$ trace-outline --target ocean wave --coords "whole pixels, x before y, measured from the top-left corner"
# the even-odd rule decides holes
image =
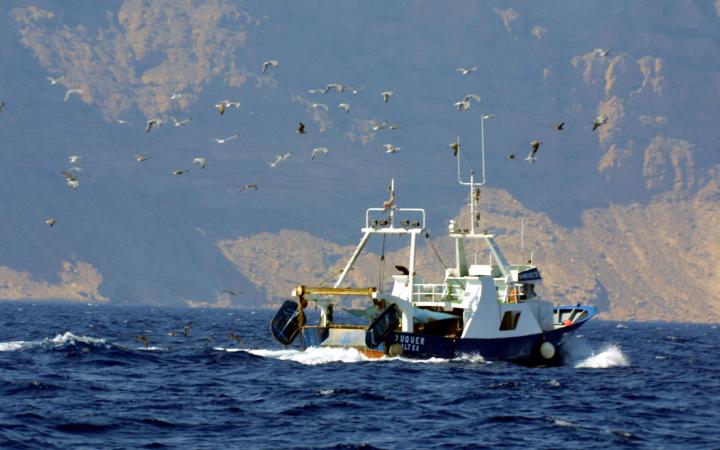
[[[575,368],[602,368],[625,367],[631,365],[628,359],[617,345],[611,344],[603,349],[600,353],[591,356],[581,361],[575,365]]]

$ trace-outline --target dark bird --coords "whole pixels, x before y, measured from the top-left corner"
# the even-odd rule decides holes
[[[607,122],[607,118],[603,115],[599,115],[594,119],[592,131],[594,131],[599,127]]]
[[[513,154],[507,154],[509,155],[505,156],[505,159],[512,160],[516,159],[516,154],[512,153]]]
[[[278,66],[279,62],[278,61],[273,59],[274,60],[268,60],[263,62],[262,67],[262,74],[266,73],[267,69],[270,67],[274,68]]]
[[[0,111],[1,113],[4,109],[6,105],[4,101],[0,101]]]
[[[299,134],[306,134],[305,130],[305,126],[304,123],[300,122],[298,128],[296,132]]]
[[[459,139],[455,141],[448,145],[451,150],[452,151],[454,156],[457,156],[458,152],[460,148],[460,144]]]
[[[172,175],[181,175],[185,173],[189,172],[189,169],[177,169],[172,172]]]
[[[242,340],[239,335],[238,335],[233,332],[229,332],[228,335],[229,338],[236,341],[236,342],[241,343],[242,341]]]
[[[162,119],[157,118],[153,118],[146,121],[146,133],[147,133],[151,130],[153,126],[161,126],[163,122]]]
[[[385,91],[381,93],[384,103],[387,103],[394,94],[394,91]]]
[[[150,342],[146,336],[142,335],[139,335],[135,337],[135,339],[143,343],[144,347],[147,348],[149,347],[150,343]]]
[[[257,184],[246,184],[240,187],[238,192],[241,192],[247,189],[251,189],[258,190],[258,188]]]
[[[536,154],[541,144],[541,141],[537,140],[535,140],[530,143],[531,147],[531,150],[529,154],[525,159],[529,161],[530,163],[534,163],[536,158]]]
[[[236,296],[236,293],[234,291],[227,289],[223,289],[219,291],[222,292],[227,293],[232,296]]]
[[[553,126],[555,130],[560,131],[562,131],[564,128],[565,122],[562,122],[558,123]]]
[[[395,265],[395,268],[399,271],[400,271],[402,275],[409,275],[409,271],[405,266],[401,265]]]
[[[185,337],[187,337],[189,334],[193,324],[192,321],[184,326],[183,332]]]

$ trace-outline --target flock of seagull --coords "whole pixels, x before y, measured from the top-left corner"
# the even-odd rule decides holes
[[[89,176],[79,165],[82,160],[81,155],[69,155],[68,162],[73,166],[61,172],[68,186],[72,189],[78,189],[80,185],[79,175]],[[170,122],[175,128],[191,124],[191,118],[179,119],[172,116],[148,118],[145,124],[145,133],[149,132]],[[331,91],[341,94],[347,91],[354,95],[358,94],[365,87],[352,87],[337,83],[329,83],[325,87],[307,90],[312,94],[326,95]],[[470,93],[452,105],[457,111],[466,112],[470,110],[472,101],[482,103],[481,95]],[[224,99],[213,105],[221,117],[231,108],[240,109],[240,102]],[[530,152],[525,159],[530,163],[535,163],[542,142],[536,139],[530,142]],[[384,130],[395,130],[400,127],[395,123],[370,121],[370,127],[373,131]],[[268,162],[269,167],[274,169],[293,156],[292,151],[275,155],[273,160]],[[262,63],[260,71],[264,74],[271,70],[276,70],[280,65],[278,60],[270,59]],[[311,152],[310,159],[314,160],[322,155],[327,155],[331,149],[327,147],[315,147]],[[63,102],[67,103],[73,95],[82,96],[85,91],[75,88],[70,88],[65,91]],[[387,143],[381,145],[386,154],[399,153],[402,147]],[[468,76],[479,69],[474,67],[459,67],[454,70],[462,76]],[[599,115],[593,120],[592,131],[596,130],[607,122],[607,117]],[[220,145],[224,144],[239,137],[238,133],[224,137],[210,139]],[[204,170],[208,160],[204,157],[198,156],[192,159],[192,164]],[[383,103],[389,103],[395,94],[391,89],[380,92]],[[320,102],[308,105],[311,109],[329,112],[330,106]],[[459,139],[447,145],[455,157],[459,153],[460,144]],[[336,109],[349,113],[353,109],[349,102],[339,102]],[[251,183],[240,186],[237,191],[258,190],[258,184]],[[601,57],[605,57],[613,50],[597,48],[590,51]],[[132,157],[139,163],[147,161],[151,157],[136,152]],[[295,133],[302,135],[307,134],[304,122],[299,122]],[[64,76],[55,78],[47,76],[50,85],[56,85],[64,80]],[[190,168],[174,169],[170,174],[178,176],[189,172]],[[558,133],[564,130],[565,122],[560,122],[552,126]],[[171,94],[170,100],[182,99],[183,93],[176,93]],[[52,228],[58,221],[49,217],[45,222]],[[517,160],[517,154],[511,153],[504,157],[509,160]],[[115,119],[116,124],[133,125],[129,122],[121,119]],[[6,106],[4,101],[0,101],[0,113]]]

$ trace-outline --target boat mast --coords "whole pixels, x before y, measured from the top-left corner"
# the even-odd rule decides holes
[[[460,185],[469,186],[470,190],[470,196],[471,200],[470,205],[470,235],[476,235],[476,223],[475,219],[476,215],[475,211],[477,206],[478,199],[474,191],[486,183],[485,156],[484,131],[484,121],[496,117],[492,114],[484,114],[480,116],[481,120],[481,182],[475,182],[475,175],[474,170],[471,170],[470,175],[470,180],[466,181],[462,180],[461,173],[461,146],[458,147],[457,162],[457,172],[458,182]],[[459,136],[457,141],[459,144]]]

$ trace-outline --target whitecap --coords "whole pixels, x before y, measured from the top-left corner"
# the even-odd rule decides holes
[[[630,365],[630,363],[628,359],[617,345],[611,344],[604,349],[598,354],[594,354],[576,364],[574,368],[601,368],[626,367]]]
[[[9,342],[0,342],[0,352],[13,351],[22,350],[31,346],[32,346],[32,342],[22,341],[11,341]]]
[[[80,342],[88,344],[96,344],[101,345],[106,343],[105,339],[91,337],[85,336],[78,336],[69,331],[62,334],[57,334],[54,338],[50,339],[46,338],[43,342],[47,344],[62,345],[67,343],[71,343]]]
[[[560,427],[576,427],[577,425],[569,421],[568,421],[561,419],[553,419],[553,424]]]
[[[463,354],[465,353],[459,355],[455,358],[452,359],[455,361],[459,361],[472,363],[479,364],[490,364],[490,362],[485,360],[480,354]]]

